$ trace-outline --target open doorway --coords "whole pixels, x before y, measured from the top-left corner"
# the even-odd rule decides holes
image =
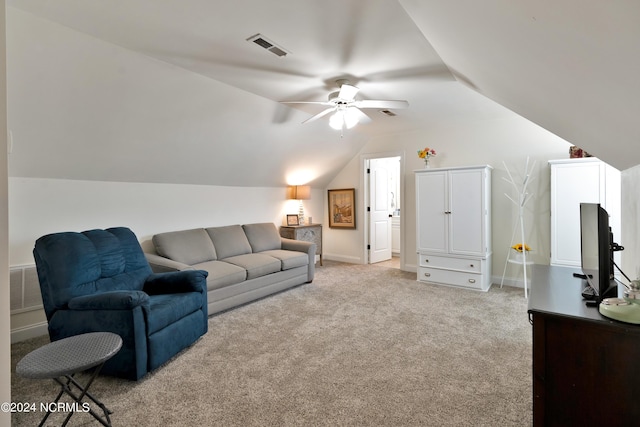
[[[365,259],[367,264],[375,264],[402,269],[404,264],[404,258],[402,241],[403,229],[402,219],[403,193],[403,153],[386,153],[382,154],[373,154],[363,157],[364,186],[365,226]]]

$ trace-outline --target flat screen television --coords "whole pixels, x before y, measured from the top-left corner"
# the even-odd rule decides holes
[[[617,287],[611,279],[613,279],[613,239],[609,224],[609,215],[598,203],[580,203],[581,265],[581,269],[588,283],[594,291],[596,299],[601,300],[610,296],[616,296]]]

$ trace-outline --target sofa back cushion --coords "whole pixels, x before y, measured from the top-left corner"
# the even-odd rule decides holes
[[[154,235],[152,239],[156,252],[161,256],[179,262],[190,265],[196,264],[217,259],[217,253],[213,243],[206,231],[202,228],[194,229],[162,233]]]
[[[242,227],[239,225],[230,225],[232,226],[215,227],[207,228],[206,231],[209,235],[216,249],[218,259],[224,259],[230,257],[252,253],[252,249]]]
[[[281,238],[274,224],[272,223],[257,223],[253,224],[247,224],[242,226],[249,242],[254,253],[271,250],[281,249]]]

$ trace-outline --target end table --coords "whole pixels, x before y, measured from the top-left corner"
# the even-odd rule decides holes
[[[281,237],[291,239],[311,242],[316,244],[316,254],[319,255],[320,266],[322,266],[322,224],[307,224],[309,225],[287,226],[280,226],[280,233]]]
[[[19,361],[16,367],[16,373],[23,377],[33,379],[54,379],[62,388],[53,403],[57,404],[64,393],[68,395],[77,403],[79,408],[85,406],[81,403],[85,395],[101,408],[105,414],[103,419],[89,407],[88,412],[102,424],[106,426],[112,426],[109,416],[112,412],[101,402],[87,391],[98,374],[105,362],[115,355],[120,349],[123,341],[119,335],[108,332],[93,332],[69,337],[50,343],[31,352]],[[75,374],[92,368],[94,369],[87,384],[83,386],[74,379]],[[52,411],[49,409],[39,425],[43,426]],[[71,411],[62,425],[65,426],[75,412]],[[71,385],[77,387],[81,393],[76,394],[71,388]]]

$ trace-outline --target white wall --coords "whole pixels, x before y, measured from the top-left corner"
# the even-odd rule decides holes
[[[503,193],[512,194],[510,184],[504,181],[507,175],[503,160],[514,176],[522,173],[528,156],[531,162],[537,161],[535,180],[530,187],[535,194],[529,206],[525,220],[529,244],[535,249],[534,260],[539,263],[549,263],[549,175],[548,160],[568,157],[570,144],[536,125],[514,114],[511,119],[447,125],[405,134],[382,136],[369,142],[334,179],[328,188],[344,188],[355,187],[360,205],[357,210],[357,229],[352,231],[338,230],[326,230],[325,255],[328,259],[350,260],[362,263],[362,244],[364,240],[362,196],[360,186],[361,156],[373,153],[396,150],[405,152],[404,196],[402,206],[404,229],[402,248],[405,254],[406,269],[412,271],[416,269],[415,208],[415,184],[413,171],[423,167],[423,161],[417,157],[417,151],[427,146],[435,149],[438,154],[431,162],[433,167],[439,167],[488,164],[494,167],[492,187],[493,195],[492,209],[493,215],[493,275],[501,277],[509,247],[513,226],[517,218],[517,211]],[[518,272],[507,270],[507,277],[516,276]]]
[[[1,203],[0,208],[0,344],[0,391],[0,402],[11,402],[10,386],[11,382],[11,375],[10,346],[6,344],[10,342],[9,315],[10,311],[8,257],[8,211],[6,203]],[[0,200],[7,200],[8,185],[7,180],[8,173],[6,143],[7,127],[6,118],[7,114],[6,107],[6,69],[5,50],[6,46],[5,37],[5,0],[0,0],[0,99],[3,100],[0,105]],[[0,425],[6,426],[10,425],[10,413],[0,411]]]
[[[115,226],[125,226],[131,228],[138,237],[144,249],[152,251],[151,236],[160,232],[191,228],[259,222],[271,222],[282,225],[286,214],[298,214],[298,202],[294,200],[285,200],[286,188],[225,187],[217,186],[106,182],[27,178],[9,178],[9,265],[33,264],[32,249],[36,239],[45,234],[63,231],[81,231],[94,228],[105,228]],[[11,315],[11,330],[21,330],[45,321],[44,311],[39,311]],[[312,189],[311,199],[304,201],[305,214],[321,220],[323,214],[323,190]]]
[[[621,172],[622,223],[622,233],[620,237],[616,239],[619,244],[625,247],[621,255],[621,268],[630,279],[635,279],[640,278],[640,174],[640,165],[631,168]]]

